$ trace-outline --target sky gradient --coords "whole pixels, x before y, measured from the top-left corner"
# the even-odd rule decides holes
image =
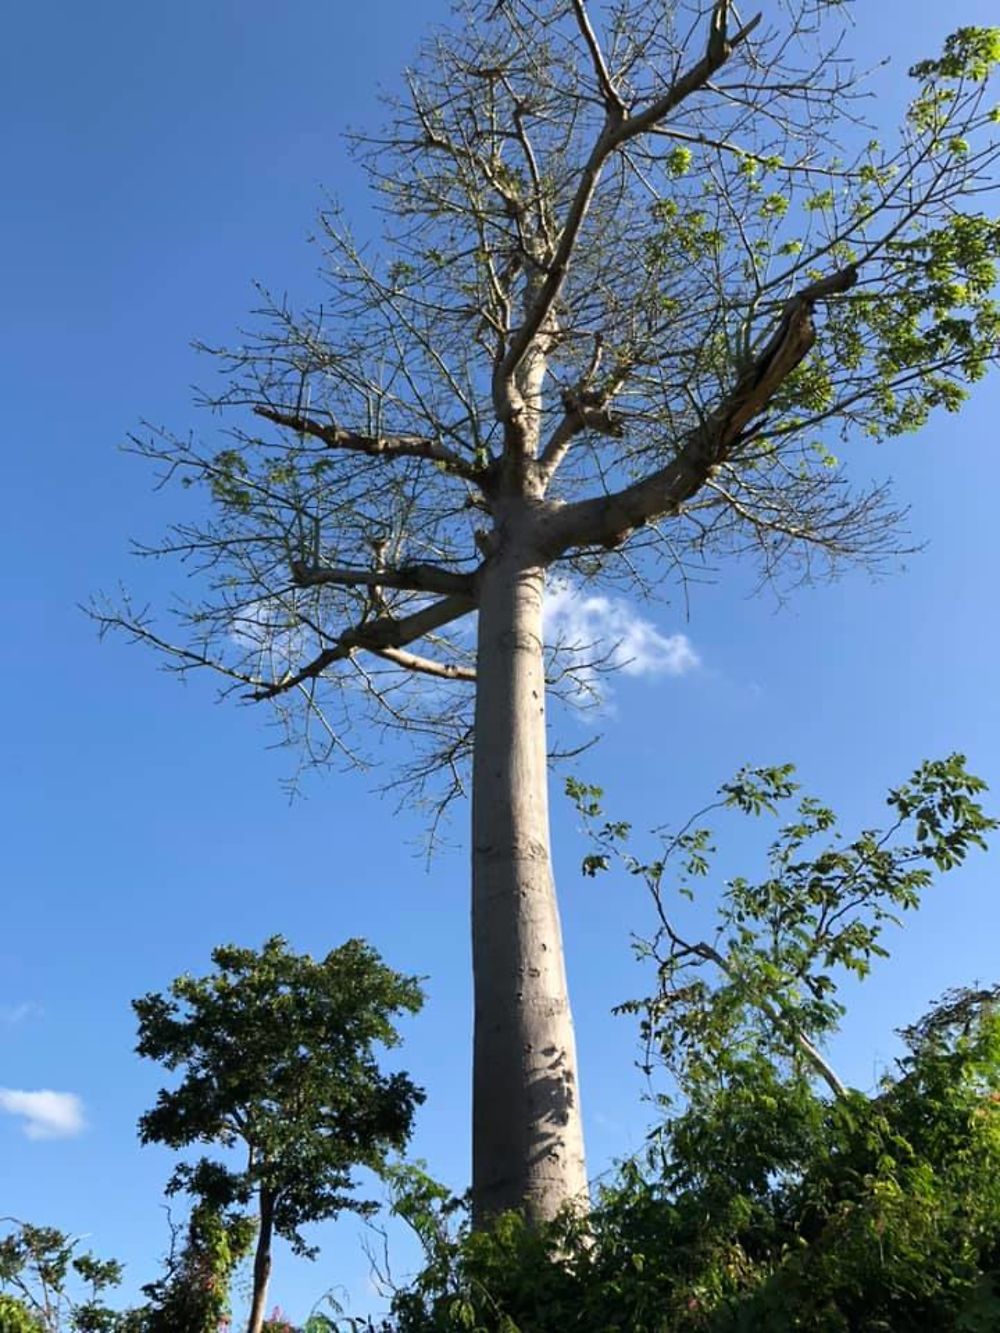
[[[336,193],[363,232],[373,219],[339,135],[348,124],[377,125],[379,86],[393,87],[423,28],[447,7],[373,0],[360,11],[325,0],[185,0],[156,8],[113,0],[82,6],[41,0],[12,9],[0,62],[0,147],[7,186],[0,221],[0,366],[4,427],[2,840],[0,855],[0,1214],[63,1227],[128,1264],[129,1292],[153,1277],[167,1238],[161,1195],[171,1156],[137,1146],[134,1122],[154,1097],[160,1076],[135,1057],[130,999],[207,965],[212,946],[227,941],[254,946],[279,931],[297,948],[320,954],[353,934],[367,937],[393,967],[427,976],[428,1008],[407,1029],[401,1061],[429,1091],[413,1150],[456,1189],[467,1182],[470,1003],[464,810],[455,811],[450,846],[426,867],[418,814],[376,794],[384,774],[307,776],[301,799],[289,803],[281,784],[296,769],[259,710],[216,704],[214,682],[193,678],[183,687],[148,655],[117,640],[100,644],[78,604],[123,582],[162,606],[184,589],[180,569],[130,558],[130,538],[153,540],[178,513],[179,491],[153,491],[147,467],[115,448],[142,419],[209,434],[213,423],[191,407],[191,387],[211,374],[190,341],[225,342],[253,308],[252,279],[308,299],[317,255],[306,239],[324,188]],[[843,811],[847,828],[879,821],[882,795],[921,759],[959,749],[1000,790],[997,591],[1000,549],[995,497],[1000,381],[994,377],[959,416],[937,416],[921,434],[880,446],[854,441],[842,452],[855,476],[893,476],[917,551],[878,581],[856,571],[831,584],[760,593],[751,572],[727,565],[659,603],[556,607],[633,644],[632,668],[614,679],[602,716],[564,724],[580,740],[602,736],[575,771],[606,786],[608,809],[641,827],[684,818],[742,763],[797,762],[805,782]],[[608,1012],[641,985],[628,940],[649,918],[636,885],[578,875],[584,847],[568,804],[554,793],[555,851],[577,1025],[591,1172],[640,1145],[646,1121],[629,1022]],[[893,956],[861,990],[832,1056],[843,1077],[867,1088],[896,1049],[892,1033],[949,985],[997,980],[1000,919],[992,858],[979,858],[941,887],[892,943]],[[894,0],[858,23],[854,44],[868,64],[891,52],[892,65],[878,73],[879,118],[903,100],[906,65],[935,51],[950,26],[996,20],[991,0],[961,0],[952,13]],[[318,1233],[325,1253],[311,1268],[279,1254],[273,1296],[298,1319],[331,1286],[367,1309],[367,1265],[351,1221]],[[750,842],[726,848],[727,865],[750,853]]]

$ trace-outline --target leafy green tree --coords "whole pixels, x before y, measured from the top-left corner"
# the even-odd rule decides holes
[[[37,1320],[33,1318],[28,1308],[23,1302],[8,1294],[0,1294],[0,1333],[37,1333],[41,1327]]]
[[[454,25],[426,44],[380,132],[354,141],[386,224],[380,245],[356,242],[335,210],[320,220],[324,285],[311,312],[262,295],[262,320],[220,356],[223,386],[211,404],[228,416],[222,447],[154,430],[134,438],[135,450],[204,496],[157,549],[204,568],[203,594],[186,601],[174,631],[123,605],[99,608],[100,619],[163,652],[177,668],[216,670],[235,691],[271,704],[310,758],[367,761],[383,729],[401,727],[419,748],[407,775],[439,801],[463,790],[471,766],[475,1013],[472,1190],[478,1220],[517,1206],[541,1220],[587,1191],[576,1059],[551,861],[547,793],[546,685],[566,675],[543,649],[545,580],[631,578],[645,591],[707,556],[759,557],[764,572],[879,558],[896,549],[893,505],[880,487],[853,489],[830,445],[914,431],[937,408],[954,411],[997,356],[1000,320],[995,294],[1000,223],[983,211],[1000,153],[989,77],[1000,59],[1000,30],[963,26],[912,71],[912,98],[899,131],[871,132],[861,121],[874,107],[844,51],[849,4],[791,0],[742,22],[730,0],[460,0]]]
[[[123,1266],[115,1260],[101,1260],[90,1252],[78,1252],[78,1241],[59,1230],[6,1219],[15,1228],[0,1240],[0,1333],[89,1333],[138,1333],[138,1312],[117,1313],[105,1303],[106,1297],[122,1280]]]
[[[834,810],[802,792],[791,766],[745,769],[676,834],[665,834],[655,856],[647,860],[630,851],[631,825],[602,818],[600,789],[571,780],[566,789],[589,826],[594,848],[583,860],[584,873],[594,877],[617,861],[647,885],[656,915],[656,933],[638,944],[639,954],[655,963],[656,993],[621,1005],[619,1011],[639,1014],[648,1057],[657,1056],[689,1097],[700,1087],[719,1088],[743,1058],[765,1052],[771,1060],[800,1060],[838,1096],[847,1091],[820,1051],[844,1012],[837,993],[837,974],[865,977],[875,959],[887,957],[883,934],[904,912],[914,910],[936,876],[957,868],[997,825],[977,801],[986,784],[966,770],[965,757],[956,753],[943,760],[924,762],[905,783],[887,793],[890,824],[844,839]],[[768,849],[766,874],[755,881],[740,875],[726,881],[716,898],[713,930],[693,935],[680,918],[686,903],[704,898],[715,849],[712,830],[700,821],[715,810],[782,820]]]
[[[260,1333],[264,1319],[274,1235],[288,1240],[297,1254],[313,1256],[300,1227],[349,1211],[366,1214],[376,1206],[355,1194],[355,1168],[383,1169],[389,1152],[405,1146],[422,1093],[405,1073],[382,1073],[375,1048],[397,1045],[396,1015],[418,1012],[423,1000],[419,982],[390,970],[368,944],[351,939],[319,961],[292,953],[277,935],[257,951],[229,946],[213,950],[214,972],[202,978],[181,976],[165,994],[151,993],[133,1003],[139,1024],[138,1052],[183,1075],[176,1087],[159,1092],[155,1107],[140,1117],[140,1139],[182,1149],[200,1143],[243,1151],[243,1163],[207,1158],[177,1166],[168,1190],[186,1190],[214,1210],[210,1217],[255,1204],[258,1220],[249,1333]]]

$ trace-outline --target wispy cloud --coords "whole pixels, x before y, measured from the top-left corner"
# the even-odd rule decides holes
[[[33,1018],[40,1016],[42,1011],[39,1005],[30,1001],[13,1004],[0,1004],[0,1027],[14,1027]]]
[[[19,1117],[23,1120],[23,1130],[27,1138],[37,1140],[75,1137],[86,1127],[82,1101],[76,1094],[49,1090],[28,1091],[0,1088],[0,1111]]]
[[[598,672],[614,668],[632,677],[680,676],[700,665],[700,658],[686,634],[663,635],[651,621],[641,616],[624,599],[586,593],[569,581],[556,581],[551,584],[547,593],[544,611],[544,629],[547,646],[560,652],[572,667],[580,683],[580,691],[599,695],[608,693],[598,687]]]

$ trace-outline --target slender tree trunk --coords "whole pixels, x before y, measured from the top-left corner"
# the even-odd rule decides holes
[[[510,536],[482,573],[479,616],[472,815],[473,900],[472,920],[475,1009],[473,1097],[473,1225],[480,1226],[501,1211],[520,1208],[532,1222],[549,1218],[569,1199],[586,1205],[587,1183],[573,1030],[550,853],[542,620],[544,571],[527,542]]]
[[[251,1308],[248,1325],[248,1333],[260,1333],[266,1314],[266,1304],[271,1267],[271,1249],[273,1234],[273,1199],[267,1194],[262,1193],[260,1199],[260,1222],[253,1267],[253,1288]]]

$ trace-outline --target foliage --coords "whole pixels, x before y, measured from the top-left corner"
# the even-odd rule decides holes
[[[975,1005],[967,1033],[912,1047],[876,1096],[824,1101],[802,1081],[784,1080],[762,1059],[748,1064],[726,1092],[663,1127],[642,1166],[626,1162],[614,1184],[603,1189],[589,1219],[566,1214],[548,1227],[530,1230],[517,1215],[506,1215],[489,1235],[461,1234],[439,1244],[414,1286],[397,1294],[394,1309],[397,1333],[559,1333],[572,1329],[628,1333],[742,1333],[753,1329],[872,1333],[880,1329],[991,1330],[1000,1324],[1000,1016]],[[740,1147],[750,1149],[756,1168],[745,1174],[738,1160]]]
[[[249,1253],[256,1228],[248,1218],[223,1213],[202,1200],[192,1209],[183,1246],[178,1254],[173,1243],[166,1260],[166,1276],[142,1288],[148,1303],[142,1311],[141,1333],[218,1333],[229,1316],[229,1289],[236,1266]]]
[[[0,1333],[137,1333],[136,1313],[117,1313],[105,1304],[106,1296],[122,1282],[122,1265],[113,1260],[101,1260],[89,1251],[78,1252],[78,1241],[57,1229],[18,1222],[0,1242]]]
[[[397,1211],[413,1225],[425,1248],[426,1264],[411,1286],[396,1293],[393,1310],[398,1333],[561,1333],[574,1329],[629,1333],[738,1333],[758,1329],[859,1333],[902,1329],[989,1330],[1000,1324],[1000,988],[954,991],[902,1034],[907,1051],[871,1097],[844,1087],[818,1050],[843,1013],[837,984],[886,954],[882,933],[897,913],[916,908],[935,871],[949,871],[996,826],[976,801],[984,786],[957,755],[921,765],[910,780],[889,792],[890,828],[841,839],[833,811],[799,792],[791,767],[745,770],[722,788],[713,809],[778,816],[794,807],[770,848],[768,875],[758,883],[737,876],[722,890],[711,947],[684,942],[667,915],[669,866],[681,862],[675,885],[685,893],[711,870],[712,836],[696,816],[648,863],[628,852],[629,825],[602,820],[599,789],[571,781],[570,793],[593,830],[596,848],[584,863],[585,873],[598,874],[616,857],[651,886],[662,935],[640,951],[657,964],[657,994],[621,1008],[640,1015],[646,1052],[656,1049],[674,1077],[676,1096],[656,1098],[660,1116],[643,1153],[623,1164],[588,1216],[568,1211],[542,1228],[508,1213],[486,1234],[455,1225],[457,1203],[418,1170],[397,1174]]]
[[[218,1207],[246,1204],[253,1195],[266,1194],[273,1204],[275,1230],[301,1254],[311,1253],[298,1228],[345,1210],[366,1213],[372,1206],[352,1194],[354,1167],[382,1168],[388,1150],[403,1147],[422,1094],[405,1073],[382,1074],[373,1048],[398,1044],[394,1015],[418,1010],[423,1000],[418,982],[387,969],[373,949],[355,939],[318,961],[291,953],[282,938],[274,936],[258,951],[227,946],[212,951],[217,971],[204,978],[179,977],[164,995],[151,993],[133,1003],[139,1022],[138,1052],[184,1074],[179,1086],[159,1093],[155,1107],[140,1118],[141,1140],[182,1148],[198,1143],[215,1143],[226,1149],[242,1142],[248,1156],[242,1169],[209,1159],[178,1165],[169,1188],[186,1189]]]
[[[801,791],[792,766],[746,769],[719,790],[718,799],[673,835],[664,834],[656,856],[646,860],[629,851],[630,824],[602,819],[600,789],[571,780],[566,787],[591,832],[594,849],[583,860],[584,873],[592,876],[607,870],[616,858],[649,887],[658,925],[653,939],[638,942],[638,951],[656,964],[657,989],[653,995],[621,1004],[620,1011],[639,1014],[649,1062],[655,1054],[688,1093],[706,1082],[717,1088],[749,1057],[764,1050],[775,1061],[802,1059],[841,1091],[817,1048],[842,1017],[837,976],[866,977],[874,959],[888,956],[882,937],[887,925],[898,924],[902,913],[915,909],[935,876],[960,866],[971,849],[985,847],[985,835],[997,825],[976,800],[986,784],[966,770],[964,755],[923,763],[907,782],[888,792],[889,826],[843,838],[833,809]],[[714,926],[694,937],[676,919],[687,902],[702,898],[716,849],[711,830],[699,821],[713,810],[782,820],[767,853],[767,872],[757,881],[739,874],[727,880],[711,903],[715,914]]]
[[[405,1073],[382,1073],[374,1049],[398,1044],[395,1016],[420,1009],[423,996],[417,979],[393,972],[364,942],[352,939],[319,961],[290,952],[283,938],[274,936],[258,951],[228,946],[212,951],[217,971],[201,979],[183,975],[172,983],[167,994],[151,993],[133,1003],[139,1022],[138,1052],[184,1074],[176,1088],[160,1090],[155,1106],[140,1118],[140,1139],[182,1149],[201,1142],[246,1153],[242,1166],[206,1157],[177,1165],[167,1191],[187,1190],[207,1208],[192,1236],[194,1262],[207,1257],[209,1298],[224,1301],[225,1285],[221,1275],[244,1240],[234,1218],[254,1201],[258,1218],[253,1274],[252,1333],[259,1333],[270,1272],[272,1236],[284,1237],[299,1256],[316,1256],[301,1234],[301,1226],[349,1211],[366,1215],[377,1205],[356,1195],[354,1172],[359,1167],[382,1171],[389,1151],[405,1146],[422,1093]],[[184,1282],[164,1288],[164,1302],[185,1298]]]
[[[0,1294],[0,1333],[37,1333],[41,1326],[32,1316],[27,1308],[22,1302],[7,1294]]]
[[[218,971],[139,999],[140,1051],[185,1074],[141,1121],[144,1136],[178,1147],[200,1141],[248,1148],[246,1170],[208,1159],[178,1168],[171,1184],[197,1196],[181,1249],[171,1248],[164,1278],[145,1287],[146,1307],[117,1313],[105,1301],[121,1279],[121,1265],[96,1258],[59,1230],[19,1223],[0,1243],[0,1333],[215,1333],[226,1323],[232,1270],[253,1244],[255,1227],[242,1208],[266,1197],[299,1251],[308,1252],[293,1229],[345,1194],[354,1165],[379,1169],[394,1191],[394,1212],[412,1226],[424,1249],[425,1264],[410,1285],[397,1291],[378,1333],[742,1333],[756,1330],[858,1333],[932,1329],[947,1333],[988,1333],[1000,1325],[1000,986],[955,989],[900,1034],[905,1051],[870,1096],[842,1085],[820,1050],[845,1010],[837,987],[887,954],[885,928],[918,905],[935,876],[955,869],[997,824],[979,804],[985,785],[955,756],[925,763],[888,794],[889,827],[842,836],[834,810],[802,792],[790,766],[743,770],[647,861],[630,851],[631,826],[603,816],[600,789],[574,780],[566,785],[594,840],[583,871],[596,876],[617,860],[650,888],[659,932],[639,953],[656,964],[657,991],[621,1008],[640,1017],[645,1049],[663,1061],[675,1082],[675,1097],[657,1097],[658,1119],[642,1152],[621,1164],[587,1215],[569,1208],[544,1224],[506,1213],[487,1230],[471,1232],[465,1206],[417,1164],[386,1163],[386,1150],[402,1141],[420,1094],[404,1075],[382,1076],[372,1047],[398,1040],[392,1018],[421,1004],[419,983],[388,970],[369,947],[352,940],[319,962],[292,954],[278,936],[256,951],[225,947],[212,953]],[[710,945],[683,938],[669,913],[711,875],[716,838],[702,820],[709,813],[778,819],[763,878],[736,876],[722,886]],[[376,1333],[376,1324],[347,1316],[331,1301],[332,1315],[316,1313],[297,1331],[276,1307],[261,1333]],[[284,1187],[299,1212],[279,1210]],[[346,1206],[365,1213],[372,1206],[348,1196]]]
[[[262,1328],[262,1333],[297,1333],[296,1329],[285,1317],[280,1308],[276,1306],[269,1317],[265,1321]]]

